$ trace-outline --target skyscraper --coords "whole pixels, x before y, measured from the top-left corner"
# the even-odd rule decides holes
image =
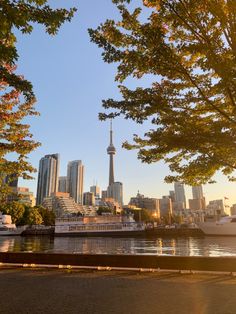
[[[5,180],[3,180],[5,184],[6,184],[10,187],[17,188],[18,186],[18,179],[17,174],[10,174],[12,175],[8,175],[3,179]]]
[[[193,199],[202,199],[203,197],[203,190],[202,185],[198,185],[200,186],[192,186],[192,191]]]
[[[57,192],[58,188],[58,184],[59,164],[59,154],[52,154],[50,155],[46,155],[42,158],[40,159],[39,166],[38,176],[37,195],[37,205],[40,205],[45,197],[48,197],[53,193]]]
[[[75,202],[79,204],[83,204],[83,192],[84,172],[84,167],[81,160],[76,160],[68,163],[67,170],[67,190],[70,195],[75,201]]]
[[[87,192],[83,193],[83,205],[92,206],[96,205],[95,204],[95,196],[93,192]]]
[[[95,185],[94,185],[90,187],[90,192],[94,193],[95,198],[99,198],[100,196],[100,190],[99,186]]]
[[[58,192],[66,193],[67,191],[67,177],[65,176],[61,176],[59,177]]]
[[[203,190],[202,185],[197,185],[199,186],[192,186],[192,191],[193,199],[190,199],[189,202],[189,206],[190,210],[204,210],[206,207],[205,197],[203,195]]]
[[[107,192],[107,196],[108,198],[112,198],[119,203],[120,206],[124,205],[123,204],[123,186],[121,182],[115,182],[108,186]]]
[[[186,209],[186,199],[185,195],[184,184],[183,184],[179,182],[175,182],[174,185],[175,197],[176,207],[179,211],[180,210]]]
[[[109,168],[109,187],[113,182],[114,184],[114,168],[113,159],[113,155],[115,155],[116,151],[116,150],[113,144],[113,135],[112,126],[112,122],[111,120],[110,127],[110,143],[107,149],[107,153],[110,157]]]

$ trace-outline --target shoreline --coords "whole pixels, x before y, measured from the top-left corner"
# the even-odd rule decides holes
[[[64,253],[41,253],[11,252],[0,252],[0,262],[2,267],[5,265],[23,267],[36,267],[67,268],[84,268],[88,267],[96,268],[113,269],[117,268],[153,270],[154,271],[162,270],[185,271],[227,272],[232,273],[236,272],[236,257],[214,257],[192,256],[169,256],[147,255],[120,255],[98,254],[86,254]]]
[[[57,237],[65,236],[66,237],[70,236],[73,237],[75,236],[80,237],[95,237],[93,236],[100,237],[110,236],[117,237],[128,237],[126,236],[135,237],[147,237],[164,236],[169,237],[173,236],[178,237],[200,237],[204,236],[204,234],[200,229],[196,228],[183,228],[169,229],[161,228],[149,229],[142,232],[122,233],[123,232],[117,233],[94,232],[74,233],[65,233],[55,234],[54,232],[54,228],[52,227],[53,228],[41,229],[27,229],[22,232],[21,236],[30,236],[45,235]]]

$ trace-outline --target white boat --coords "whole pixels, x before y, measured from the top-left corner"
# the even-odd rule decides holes
[[[19,235],[24,231],[25,227],[15,227],[17,226],[13,223],[10,215],[5,215],[0,212],[0,236],[6,236]]]
[[[132,216],[112,215],[100,215],[95,216],[69,217],[55,219],[55,236],[64,236],[68,235],[81,236],[106,236],[129,235],[137,235],[145,233],[145,224],[136,222],[135,221]]]
[[[222,218],[218,221],[210,222],[206,222],[200,223],[198,224],[200,229],[207,235],[213,235],[232,236],[236,236],[236,215],[232,215],[234,216],[226,216]]]

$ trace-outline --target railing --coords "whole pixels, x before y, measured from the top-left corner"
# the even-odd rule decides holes
[[[201,271],[208,272],[225,272],[236,273],[236,257],[197,257],[178,256],[130,255],[124,255],[78,254],[39,253],[28,253],[18,252],[20,253],[8,252],[4,253],[0,251],[0,266],[8,265],[24,267],[41,267],[64,268],[95,268],[103,270],[120,269],[146,270],[159,271],[168,270],[166,271],[192,272],[192,273]]]

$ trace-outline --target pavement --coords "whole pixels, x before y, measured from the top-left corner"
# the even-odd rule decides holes
[[[104,314],[116,313],[123,314],[176,314],[236,314],[236,278],[229,275],[220,275],[164,273],[149,273],[129,271],[94,271],[48,270],[36,269],[32,270],[24,269],[4,269],[0,268],[0,314]]]

